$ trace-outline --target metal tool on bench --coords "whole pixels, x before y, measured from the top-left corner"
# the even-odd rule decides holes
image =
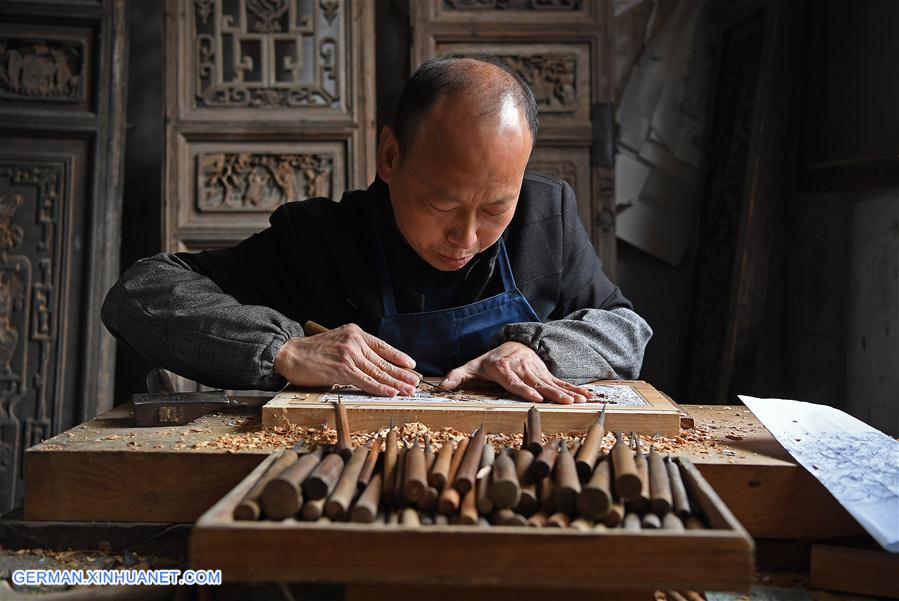
[[[184,425],[204,415],[225,409],[256,406],[229,398],[222,390],[191,392],[176,392],[169,376],[164,370],[156,368],[150,371],[146,379],[148,392],[132,395],[134,418],[137,427],[151,427]]]

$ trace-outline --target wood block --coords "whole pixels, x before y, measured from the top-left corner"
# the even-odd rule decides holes
[[[488,393],[466,391],[452,397],[464,396],[466,400],[391,399],[387,398],[355,402],[349,394],[342,396],[353,431],[381,429],[392,418],[395,423],[421,422],[432,428],[452,427],[462,431],[470,431],[484,423],[490,432],[520,432],[533,402],[497,402],[496,397],[509,400],[509,393]],[[676,436],[680,431],[681,411],[673,402],[645,381],[595,381],[599,385],[619,385],[629,388],[643,404],[639,406],[609,404],[606,416],[606,431],[632,431],[648,434],[660,433],[665,436]],[[332,401],[337,393],[318,390],[289,389],[280,393],[262,407],[262,422],[265,427],[295,425],[312,426],[324,423],[334,424]],[[539,404],[543,430],[547,434],[577,430],[585,431],[596,419],[601,409],[601,402],[585,404],[561,405],[547,403]],[[428,378],[434,384],[440,379]]]
[[[817,588],[882,597],[899,598],[899,554],[891,553],[884,551],[824,545],[812,545],[811,556],[810,585]]]

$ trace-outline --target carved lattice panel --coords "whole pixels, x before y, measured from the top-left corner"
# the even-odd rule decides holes
[[[19,505],[23,497],[23,467],[26,448],[113,407],[114,341],[99,322],[99,308],[105,294],[118,277],[121,202],[120,177],[124,130],[125,0],[101,0],[91,3],[0,2],[0,252],[0,513]]]
[[[374,88],[373,5],[365,0],[169,0],[166,36],[168,52],[167,94],[166,193],[163,205],[166,250],[213,248],[233,244],[266,227],[270,213],[282,204],[321,195],[339,200],[345,190],[366,187],[374,174]]]
[[[82,218],[75,218],[72,202],[76,165],[84,160],[86,146],[82,143],[56,143],[60,153],[72,148],[73,154],[55,156],[0,153],[0,491],[4,508],[15,506],[21,499],[21,490],[17,484],[22,475],[23,450],[55,434],[67,425],[65,403],[74,403],[75,366],[70,362],[72,348],[66,353],[66,333],[79,331],[70,321],[79,318],[64,301],[79,299],[80,282],[73,281],[72,265],[81,253],[73,245],[73,228]],[[21,149],[24,138],[8,138]]]
[[[341,112],[346,112],[346,84],[340,64],[346,45],[347,20],[341,14],[345,7],[337,0],[196,0],[187,21],[192,22],[191,57],[195,62],[192,95],[194,108],[294,108],[325,107]]]
[[[614,68],[610,28],[613,17],[611,0],[422,0],[411,3],[413,28],[413,69],[429,58],[444,55],[469,55],[486,52],[500,56],[528,82],[538,100],[540,131],[530,167],[576,184],[579,213],[608,274],[614,277],[615,262],[614,164],[612,115]]]

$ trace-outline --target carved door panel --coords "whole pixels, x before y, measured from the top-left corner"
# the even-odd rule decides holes
[[[0,3],[0,271],[0,511],[21,504],[23,450],[112,406],[114,348],[112,339],[99,322],[99,308],[105,293],[118,276],[121,154],[123,139],[125,40],[125,2],[111,1],[87,3]]]
[[[169,0],[166,7],[166,148],[163,220],[165,248],[170,251],[193,250],[230,245],[267,226],[270,213],[283,203],[323,195],[339,200],[345,190],[366,187],[374,174],[374,20],[372,3],[364,0]]]
[[[611,125],[614,77],[610,29],[613,4],[608,0],[424,0],[411,2],[413,36],[412,63],[413,69],[429,58],[444,55],[468,55],[487,52],[500,56],[528,82],[538,102],[540,130],[529,168],[568,182],[576,190],[580,215],[608,274],[615,277],[615,246],[612,129]]]

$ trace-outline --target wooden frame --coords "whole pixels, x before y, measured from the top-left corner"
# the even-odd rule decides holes
[[[103,0],[90,3],[0,2],[0,64],[19,62],[14,84],[7,81],[0,92],[0,163],[0,192],[6,224],[0,267],[4,280],[5,367],[0,388],[0,513],[21,504],[23,455],[26,448],[113,407],[115,340],[100,322],[100,308],[106,294],[119,276],[127,66],[127,7],[124,0]]]
[[[391,418],[396,423],[421,422],[432,428],[452,427],[461,431],[469,431],[484,423],[490,432],[520,432],[528,411],[535,404],[528,402],[500,405],[474,401],[459,401],[435,403],[420,403],[386,398],[382,401],[367,403],[347,403],[347,413],[353,430],[376,430],[386,426]],[[609,431],[632,431],[648,434],[660,433],[665,436],[677,436],[680,430],[680,411],[670,400],[645,381],[598,381],[602,384],[624,384],[629,386],[647,403],[646,407],[638,407],[609,405],[607,409],[606,426]],[[294,425],[315,426],[325,423],[334,424],[332,404],[322,401],[323,392],[293,389],[280,393],[262,407],[262,422],[264,427]],[[557,405],[546,403],[537,406],[540,410],[544,432],[549,433],[575,431],[584,431],[596,420],[599,410],[594,402],[588,407],[576,405]]]
[[[506,586],[527,583],[529,587],[623,590],[688,589],[705,590],[749,590],[753,570],[754,542],[689,460],[680,460],[683,473],[691,472],[689,494],[702,510],[713,529],[678,532],[613,530],[581,532],[573,529],[506,527],[432,526],[420,527],[300,522],[290,519],[280,522],[234,522],[233,510],[276,457],[274,453],[198,520],[190,538],[190,564],[194,569],[222,569],[224,580],[326,581],[397,584],[451,584],[471,586]]]
[[[329,161],[326,171],[296,168],[295,173],[330,173],[331,185],[319,188],[309,180],[300,183],[300,196],[328,194],[337,201],[344,191],[367,188],[375,172],[375,159],[374,5],[366,0],[343,0],[310,4],[314,18],[297,34],[319,36],[315,28],[327,22],[340,33],[314,38],[322,45],[315,59],[321,84],[336,74],[336,100],[320,103],[301,98],[303,94],[315,95],[315,85],[287,90],[277,80],[267,88],[235,78],[223,84],[224,101],[212,103],[198,102],[200,73],[221,73],[225,67],[200,65],[202,54],[194,26],[204,18],[221,24],[220,3],[167,1],[165,12],[165,153],[162,234],[164,249],[172,252],[200,250],[232,245],[267,227],[269,215],[277,206],[254,207],[249,203],[236,209],[205,212],[199,206],[196,182],[205,152],[216,156],[251,157],[277,154],[280,158],[311,157]],[[282,64],[286,70],[303,70],[286,56],[283,61],[255,61],[263,71]],[[245,32],[253,43],[270,34],[280,36],[278,27],[266,27],[267,33]],[[294,99],[282,102],[277,96],[283,92]],[[239,101],[257,93],[250,102]],[[302,199],[285,197],[285,201]],[[287,163],[276,161],[281,168]],[[204,34],[210,40],[216,35]]]

